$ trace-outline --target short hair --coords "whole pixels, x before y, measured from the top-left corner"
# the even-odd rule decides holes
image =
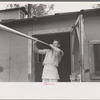
[[[59,45],[60,44],[60,40],[58,39],[54,39],[54,41],[58,41]]]

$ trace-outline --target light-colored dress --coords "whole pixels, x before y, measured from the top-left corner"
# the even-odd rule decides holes
[[[45,54],[45,57],[43,63],[44,66],[42,75],[42,79],[59,79],[58,69],[57,68],[59,65],[59,63],[61,59],[63,54],[61,54],[54,50],[50,49],[43,49],[45,50],[41,50],[41,54]]]

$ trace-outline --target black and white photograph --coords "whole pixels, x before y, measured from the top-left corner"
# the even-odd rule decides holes
[[[49,86],[50,89],[59,85],[58,83],[64,84],[72,84],[93,83],[100,83],[100,2],[0,2],[0,84],[7,83],[9,84],[13,82],[14,84],[21,83],[27,83],[33,84],[37,83],[38,84],[42,84],[42,86]],[[75,90],[77,86],[75,84]],[[94,96],[98,97],[98,94]],[[59,96],[63,96],[58,94]]]

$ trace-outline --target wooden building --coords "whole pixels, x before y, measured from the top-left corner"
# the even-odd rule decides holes
[[[9,20],[12,19],[10,20],[15,19],[22,19],[26,17],[27,13],[26,9],[23,7],[19,7],[21,8],[16,8],[6,9],[0,10],[0,20],[7,20],[7,19]]]
[[[80,82],[80,81],[85,82],[96,82],[100,81],[100,70],[99,65],[100,65],[99,61],[100,57],[99,49],[100,39],[100,27],[99,29],[100,23],[100,9],[90,9],[88,10],[82,10],[78,12],[58,13],[54,15],[45,16],[41,17],[26,18],[22,19],[2,20],[0,23],[11,28],[33,37],[37,37],[39,39],[48,43],[53,43],[51,42],[55,39],[60,39],[61,43],[61,48],[64,52],[64,55],[61,62],[59,67],[58,70],[60,77],[59,83],[60,82],[69,82],[73,81]],[[41,82],[41,78],[42,70],[43,68],[42,63],[44,56],[36,53],[34,51],[34,47],[33,43],[34,41],[28,39],[11,33],[0,29],[0,68],[2,69],[0,73],[0,81],[7,82],[25,82],[29,81],[34,82]],[[45,48],[49,48],[49,47],[40,43],[37,43],[37,47],[42,49]]]

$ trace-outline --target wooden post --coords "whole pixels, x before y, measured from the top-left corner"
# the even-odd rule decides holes
[[[35,51],[34,53],[35,44],[33,42],[35,41],[33,40],[28,39],[28,82],[35,82]],[[32,36],[30,32],[29,35],[30,36]]]
[[[28,82],[31,82],[32,80],[32,40],[29,39],[28,42]]]
[[[37,41],[41,43],[49,46],[49,44],[40,40],[38,40],[38,39],[25,34],[21,32],[15,30],[6,26],[0,24],[0,29],[4,30],[13,34],[15,34],[23,37],[29,39]]]
[[[32,81],[35,82],[35,53],[34,48],[35,50],[35,44],[33,42],[35,41],[32,41],[32,58],[31,56],[32,60],[31,58],[32,64]]]

